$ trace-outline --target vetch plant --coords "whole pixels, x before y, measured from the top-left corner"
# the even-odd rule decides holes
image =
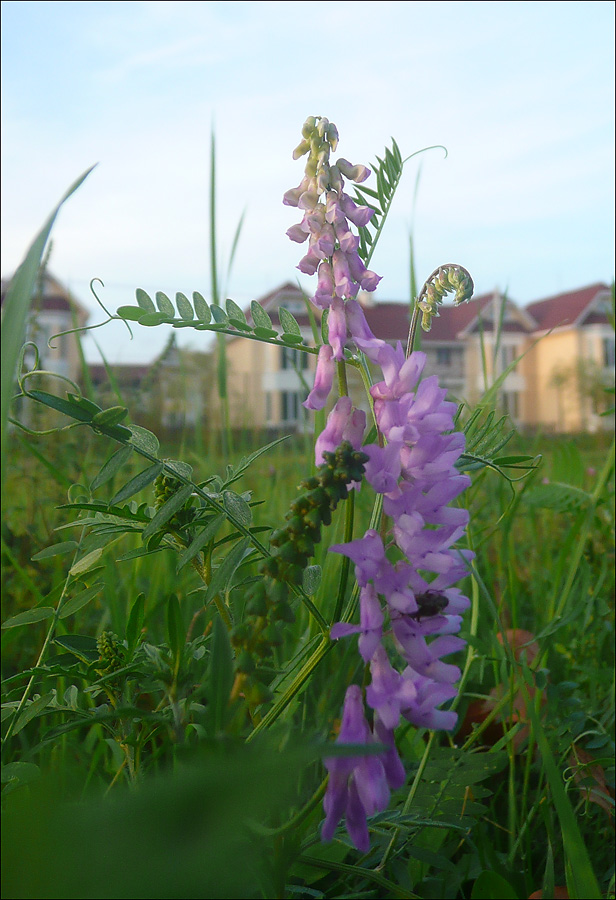
[[[232,454],[231,421],[226,410],[226,337],[267,343],[290,356],[314,356],[314,381],[305,387],[304,409],[314,413],[314,439],[300,458],[282,436],[242,457],[210,458],[162,448],[156,435],[132,422],[125,402],[109,407],[60,376],[27,365],[25,349],[17,367],[17,397],[65,416],[63,425],[40,432],[13,420],[29,438],[89,429],[93,447],[115,444],[93,472],[86,456],[54,523],[60,538],[13,569],[30,598],[4,621],[7,644],[29,633],[41,646],[4,679],[3,797],[26,797],[25,785],[68,765],[83,774],[75,823],[34,808],[22,822],[43,821],[40,845],[49,848],[41,882],[29,886],[29,896],[453,896],[529,896],[542,882],[545,896],[560,881],[600,896],[558,765],[572,756],[567,729],[575,728],[576,741],[589,721],[596,748],[608,746],[605,719],[576,708],[570,680],[548,685],[547,646],[572,657],[585,652],[581,636],[571,653],[561,632],[584,610],[584,629],[605,612],[595,596],[607,575],[606,553],[591,578],[583,550],[609,481],[611,457],[598,466],[593,494],[577,488],[572,495],[583,540],[565,535],[545,620],[533,632],[542,652],[535,663],[496,637],[518,634],[518,597],[525,593],[516,544],[508,531],[517,505],[542,503],[545,493],[513,484],[533,471],[534,456],[499,454],[513,433],[492,405],[507,369],[472,410],[448,397],[416,342],[419,328],[427,332],[447,294],[457,305],[471,299],[474,281],[462,265],[437,266],[411,301],[409,331],[392,345],[371,332],[363,302],[382,280],[370,263],[406,164],[394,140],[371,169],[338,156],[338,128],[322,116],[306,119],[294,158],[304,162],[303,177],[282,199],[298,215],[286,234],[300,246],[299,271],[315,280],[306,299],[315,338],[309,341],[291,312],[221,300],[214,265],[211,295],[135,291],[135,301],[108,317],[139,327],[187,328],[217,336],[220,401],[228,454]],[[497,582],[485,544],[501,531],[509,563],[504,585]],[[558,731],[543,719],[543,690],[562,697]],[[114,873],[100,869],[99,823],[113,843]],[[48,591],[29,564],[53,570],[55,580]],[[135,833],[144,835],[139,859],[126,859]],[[70,479],[47,459],[45,470],[64,487]],[[63,866],[77,845],[84,872]],[[484,490],[491,469],[504,476],[495,492]],[[17,848],[28,845],[20,825],[10,824]],[[87,799],[87,785],[105,796]],[[58,378],[66,394],[51,391]]]
[[[419,727],[453,729],[457,714],[437,708],[457,695],[453,684],[461,677],[459,668],[441,660],[466,646],[456,634],[470,602],[455,585],[467,574],[472,552],[453,549],[469,522],[466,510],[447,506],[469,486],[471,479],[454,468],[465,447],[464,434],[454,431],[455,404],[447,401],[435,375],[420,382],[427,356],[417,350],[406,356],[399,341],[395,348],[373,336],[356,296],[359,289],[374,291],[381,278],[365,268],[358,252],[360,242],[348,223],[365,228],[375,211],[355,204],[345,192],[343,174],[361,184],[370,176],[369,169],[340,160],[330,166],[330,151],[337,147],[338,131],[327,119],[308,118],[302,130],[303,139],[293,156],[309,155],[300,187],[285,193],[284,202],[305,210],[302,222],[286,233],[299,243],[309,238],[309,249],[297,267],[306,274],[317,274],[318,286],[311,302],[328,310],[328,343],[319,350],[315,384],[305,405],[315,409],[323,408],[333,381],[332,360],[344,366],[344,350],[350,340],[381,370],[383,379],[370,388],[379,443],[364,445],[366,479],[383,501],[382,532],[400,558],[391,563],[379,531],[371,528],[362,538],[329,548],[352,559],[360,592],[360,624],[334,623],[330,636],[335,639],[359,632],[359,651],[372,676],[364,696],[372,712],[373,728],[367,726],[359,686],[348,687],[338,743],[368,744],[380,741],[387,747],[382,755],[330,759],[323,838],[330,840],[342,816],[354,845],[365,853],[370,848],[366,818],[387,807],[390,789],[404,784],[404,769],[395,748],[394,733],[402,716]],[[459,266],[445,266],[432,275],[416,303],[414,325],[421,310],[423,329],[427,329],[446,293],[455,290],[457,304],[471,298],[472,278]],[[317,461],[323,444],[340,442],[354,413],[349,397],[339,398],[316,445]],[[384,642],[388,637],[406,666],[402,672],[392,665]]]

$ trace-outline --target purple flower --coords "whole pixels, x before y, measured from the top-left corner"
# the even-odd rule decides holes
[[[318,278],[317,289],[312,301],[315,305],[322,309],[329,308],[335,295],[335,288],[332,269],[330,264],[326,261],[322,261],[319,266],[318,271]]]
[[[401,443],[392,442],[385,447],[375,445],[366,445],[361,449],[370,457],[365,466],[365,475],[368,481],[377,493],[399,495],[398,481],[401,469],[400,458]]]
[[[406,360],[400,343],[394,348],[383,342],[380,352],[376,361],[383,371],[384,381],[376,384],[371,388],[371,394],[375,400],[384,400],[389,401],[398,399],[412,390],[421,376],[426,360],[426,354],[420,351],[414,351]]]
[[[344,177],[357,183],[361,183],[367,179],[370,176],[371,172],[366,166],[360,165],[356,165],[354,166],[344,158],[340,158],[336,161],[336,165]]]
[[[339,195],[339,204],[346,218],[358,227],[364,227],[371,219],[374,214],[374,210],[366,206],[358,206],[345,192],[341,191]]]
[[[360,625],[342,622],[335,624],[330,631],[330,637],[334,640],[359,632],[359,651],[366,664],[370,661],[381,641],[382,635],[383,613],[374,585],[367,584],[360,590]]]
[[[344,302],[340,298],[336,297],[332,302],[330,307],[327,321],[328,331],[328,340],[333,350],[335,359],[340,360],[344,359],[344,349],[347,339],[347,326]]]
[[[438,636],[429,645],[421,631],[421,624],[407,616],[402,615],[391,619],[394,636],[404,658],[415,672],[427,678],[437,682],[451,684],[460,678],[460,670],[457,666],[442,662],[441,657],[456,652],[466,645],[464,640],[452,635]],[[429,619],[425,620],[430,628]]]
[[[291,240],[298,243],[302,243],[309,237],[309,230],[304,226],[305,218],[302,222],[294,225],[289,228],[286,233]]]
[[[402,677],[414,686],[416,693],[416,698],[402,713],[405,718],[417,727],[423,728],[449,730],[454,729],[457,719],[457,714],[452,711],[443,711],[436,708],[446,701],[456,696],[458,689],[448,684],[438,683],[419,674],[409,667],[402,673]]]
[[[337,402],[328,417],[325,428],[318,437],[315,446],[315,464],[320,465],[323,461],[323,451],[333,452],[344,440],[348,440],[355,449],[360,448],[366,422],[365,412],[353,408],[350,397],[342,396]]]
[[[340,297],[352,297],[357,293],[358,287],[353,280],[349,268],[349,257],[341,250],[335,250],[332,257],[332,263],[337,295]]]
[[[332,388],[335,371],[335,365],[332,348],[328,345],[322,345],[319,350],[314,385],[306,400],[303,404],[305,408],[315,410],[322,409],[325,405]]]
[[[355,300],[348,300],[345,307],[348,328],[352,339],[361,350],[366,353],[373,362],[378,362],[378,355],[383,345],[383,341],[376,339],[369,326],[362,308],[359,302]]]
[[[397,727],[402,709],[407,708],[416,698],[416,690],[411,681],[402,678],[401,674],[391,666],[387,653],[383,646],[379,645],[376,650],[370,664],[372,680],[366,691],[366,698],[368,705],[378,713],[379,717],[385,728],[393,730]]]
[[[329,548],[331,552],[336,552],[349,557],[355,564],[355,573],[358,584],[364,588],[371,579],[377,584],[382,574],[384,574],[390,565],[386,557],[382,540],[379,534],[374,530],[369,529],[362,538],[343,544],[333,545]]]
[[[393,790],[397,789],[403,786],[406,780],[406,774],[395,744],[393,733],[395,729],[387,729],[381,721],[377,713],[375,713],[374,720],[374,735],[377,741],[387,746],[388,750],[379,757],[382,762],[389,787]]]
[[[327,841],[332,839],[338,824],[344,815],[347,832],[357,850],[366,853],[370,845],[366,818],[386,808],[389,801],[390,791],[383,763],[377,755],[335,757],[323,760],[330,775],[324,800],[325,820],[322,827],[322,840]],[[361,690],[358,685],[351,685],[346,692],[340,731],[336,744],[372,744],[374,740],[365,718]]]

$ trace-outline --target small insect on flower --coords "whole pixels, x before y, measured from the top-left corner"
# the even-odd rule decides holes
[[[418,607],[417,611],[411,614],[410,618],[419,621],[423,618],[433,617],[442,613],[449,603],[448,598],[443,594],[437,591],[429,590],[419,594],[415,597]]]

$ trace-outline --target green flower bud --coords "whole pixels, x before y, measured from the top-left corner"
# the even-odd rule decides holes
[[[248,702],[251,706],[256,706],[270,701],[273,696],[271,692],[267,686],[261,683],[251,681],[249,685],[246,686],[244,694]]]
[[[327,140],[330,145],[332,150],[335,151],[337,147],[339,138],[339,134],[337,128],[333,123],[329,123],[327,128],[326,135]]]
[[[233,646],[241,646],[248,642],[252,632],[251,626],[247,621],[234,626],[230,634],[230,639]]]
[[[289,542],[278,549],[278,557],[286,562],[292,563],[301,564],[301,555],[298,553],[297,549],[293,543]]]
[[[264,640],[271,646],[280,646],[283,641],[281,627],[276,623],[270,622],[264,631],[263,636]]]
[[[307,139],[311,137],[315,129],[316,125],[316,118],[313,116],[309,116],[305,121],[302,127],[301,132],[303,137]]]
[[[306,534],[298,537],[295,543],[297,549],[306,559],[310,558],[314,555],[315,549],[314,544]]]
[[[256,667],[254,660],[250,654],[244,650],[238,655],[236,663],[237,671],[246,674],[252,674]]]
[[[309,141],[303,140],[293,151],[292,156],[294,160],[300,159],[299,158],[309,152],[310,148],[310,144]]]
[[[99,654],[101,665],[98,670],[110,672],[118,669],[124,665],[125,659],[125,649],[119,641],[116,635],[110,632],[102,632],[97,641],[97,647]]]
[[[283,621],[291,624],[295,622],[295,615],[289,603],[285,602],[277,605],[273,613],[273,618],[278,621]]]
[[[267,613],[267,605],[265,595],[260,593],[251,595],[246,605],[246,611],[248,615],[259,617],[264,617]]]
[[[276,606],[287,601],[288,600],[289,592],[288,586],[281,580],[270,585],[268,589],[268,604],[271,606]]]
[[[286,529],[277,529],[271,533],[270,538],[270,544],[275,547],[280,547],[285,543],[289,541],[289,536]]]
[[[287,527],[287,531],[292,535],[297,534],[301,534],[304,529],[304,520],[300,516],[296,515],[292,515],[289,520]]]

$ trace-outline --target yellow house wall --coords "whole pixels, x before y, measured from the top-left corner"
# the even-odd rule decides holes
[[[576,361],[582,352],[581,335],[576,329],[560,330],[544,336],[529,353],[534,371],[534,388],[529,406],[529,424],[544,425],[557,431],[575,431],[582,428],[582,413],[579,394],[573,374],[565,380],[564,376],[567,371],[573,373]],[[559,385],[555,384],[554,379],[560,372],[563,376],[563,383]]]
[[[253,340],[238,338],[228,342],[226,348],[228,372],[228,388],[230,419],[232,427],[241,428],[260,428],[265,426],[265,397],[261,387],[261,379],[264,368],[266,351],[274,348]]]

